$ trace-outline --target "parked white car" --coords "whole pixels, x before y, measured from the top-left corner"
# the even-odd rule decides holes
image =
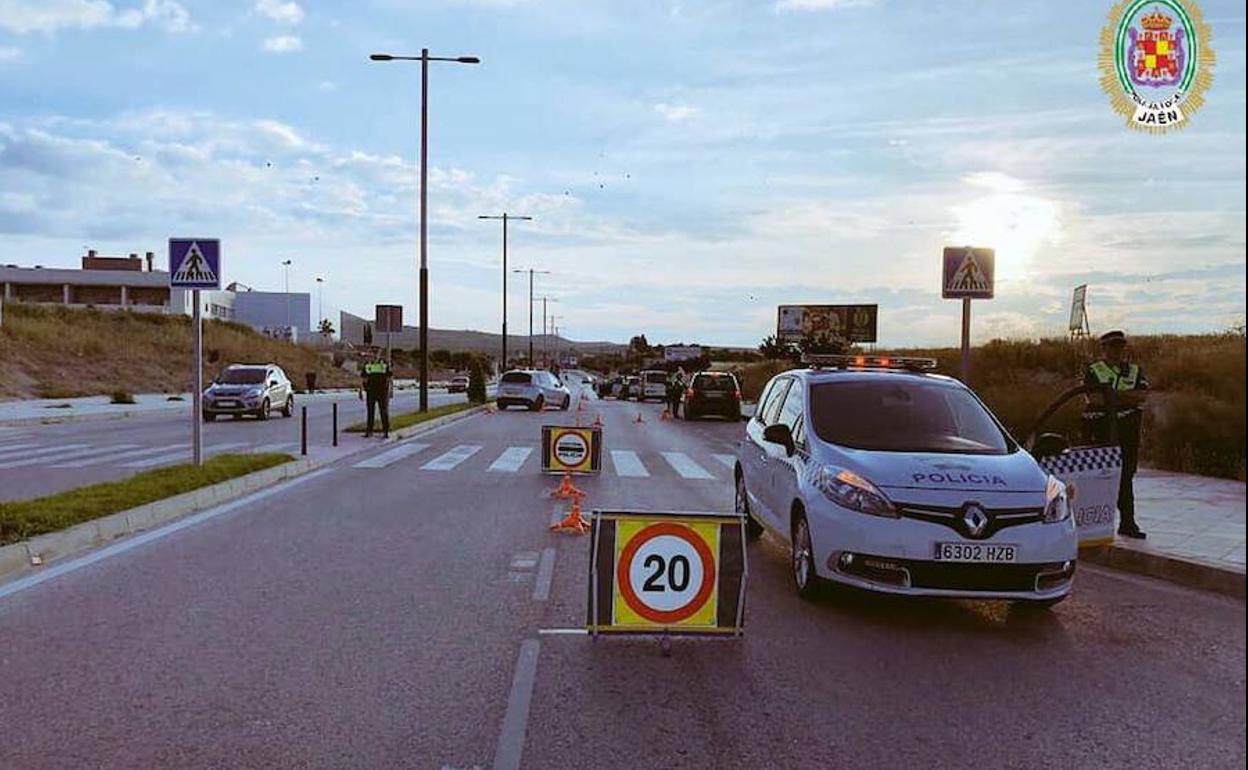
[[[500,380],[497,397],[498,408],[503,409],[513,405],[522,405],[533,411],[540,411],[549,406],[565,410],[569,408],[571,401],[571,394],[568,388],[550,372],[542,370],[512,370],[503,374]]]

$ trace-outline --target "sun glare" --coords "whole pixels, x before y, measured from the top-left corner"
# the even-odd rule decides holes
[[[996,173],[972,175],[965,180],[968,184],[986,189],[987,193],[970,199],[966,203],[950,207],[958,225],[952,236],[953,244],[990,247],[996,250],[995,274],[998,281],[1025,278],[1044,245],[1058,242],[1061,232],[1057,205],[1053,201],[1027,192],[1024,184],[1017,179]]]

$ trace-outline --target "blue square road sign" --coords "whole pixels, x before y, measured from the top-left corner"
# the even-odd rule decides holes
[[[220,239],[196,238],[169,238],[169,261],[170,287],[192,289],[220,289]]]

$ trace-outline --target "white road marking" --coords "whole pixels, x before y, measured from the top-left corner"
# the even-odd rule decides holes
[[[138,444],[119,444],[100,447],[96,447],[65,451],[61,454],[23,459],[0,463],[0,469],[23,467],[44,463],[59,462],[63,460],[75,459],[88,456],[101,455],[120,450],[132,449],[139,446]]]
[[[255,453],[267,453],[298,449],[300,446],[300,442],[279,442],[256,446],[251,451]]]
[[[589,633],[587,629],[583,628],[552,628],[548,629],[539,629],[538,634],[544,636],[583,636]]]
[[[27,449],[6,451],[0,452],[0,460],[11,459],[14,457],[20,456],[24,458],[39,455],[53,454],[57,452],[85,447],[89,445],[80,443],[66,444],[54,446],[48,446],[38,449]]]
[[[617,475],[623,477],[649,477],[650,474],[634,451],[630,450],[611,450],[610,452],[613,464]]]
[[[384,468],[398,461],[427,449],[430,445],[421,443],[406,443],[351,465],[355,468],[364,468],[375,469]]]
[[[546,601],[549,596],[553,579],[553,573],[556,556],[555,548],[548,547],[543,550],[533,593],[533,601]]]
[[[735,456],[730,454],[714,454],[713,458],[719,462],[727,468],[731,469],[735,467]]]
[[[246,508],[257,501],[286,492],[291,488],[333,472],[333,468],[325,468],[290,480],[221,505],[197,513],[154,530],[148,531],[94,551],[84,556],[48,567],[27,577],[0,585],[0,600],[4,598],[113,556],[121,554],[143,545],[239,508]]]
[[[475,454],[483,448],[479,445],[460,445],[422,466],[421,470],[440,471],[447,471],[452,469]]]
[[[688,479],[714,479],[712,475],[686,454],[679,452],[662,452],[662,456],[681,477]]]
[[[47,466],[51,468],[76,468],[134,459],[155,453],[171,451],[185,447],[186,442],[177,442],[179,443],[156,447],[150,447],[135,449],[101,457],[95,457],[67,462],[60,462]]]
[[[193,456],[190,450],[183,450],[165,456],[123,464],[127,468],[146,468],[169,464],[189,459]],[[209,447],[204,447],[204,454],[217,453],[229,449],[247,446],[247,442],[232,442],[230,443],[220,444]]]
[[[532,447],[514,446],[508,448],[486,469],[491,472],[517,472],[532,452]]]
[[[505,714],[492,765],[493,770],[520,770],[523,751],[540,647],[538,639],[526,639],[521,643]]]

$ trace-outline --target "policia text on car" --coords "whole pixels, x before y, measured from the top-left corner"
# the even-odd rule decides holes
[[[1111,443],[1114,417],[1110,415],[1110,390],[1116,405],[1116,442],[1122,448],[1122,466],[1117,505],[1120,517],[1118,533],[1127,537],[1142,539],[1146,536],[1139,528],[1135,520],[1133,481],[1138,462],[1143,401],[1149,385],[1139,365],[1126,360],[1127,339],[1123,331],[1113,330],[1101,336],[1102,357],[1089,365],[1084,373],[1084,385],[1100,389],[1091,393],[1082,415],[1085,437],[1098,443]]]
[[[373,359],[364,364],[361,370],[361,385],[367,401],[367,419],[365,436],[369,437],[373,434],[375,411],[379,409],[383,436],[388,438],[389,428],[389,403],[392,387],[392,371],[389,364],[377,354]]]

